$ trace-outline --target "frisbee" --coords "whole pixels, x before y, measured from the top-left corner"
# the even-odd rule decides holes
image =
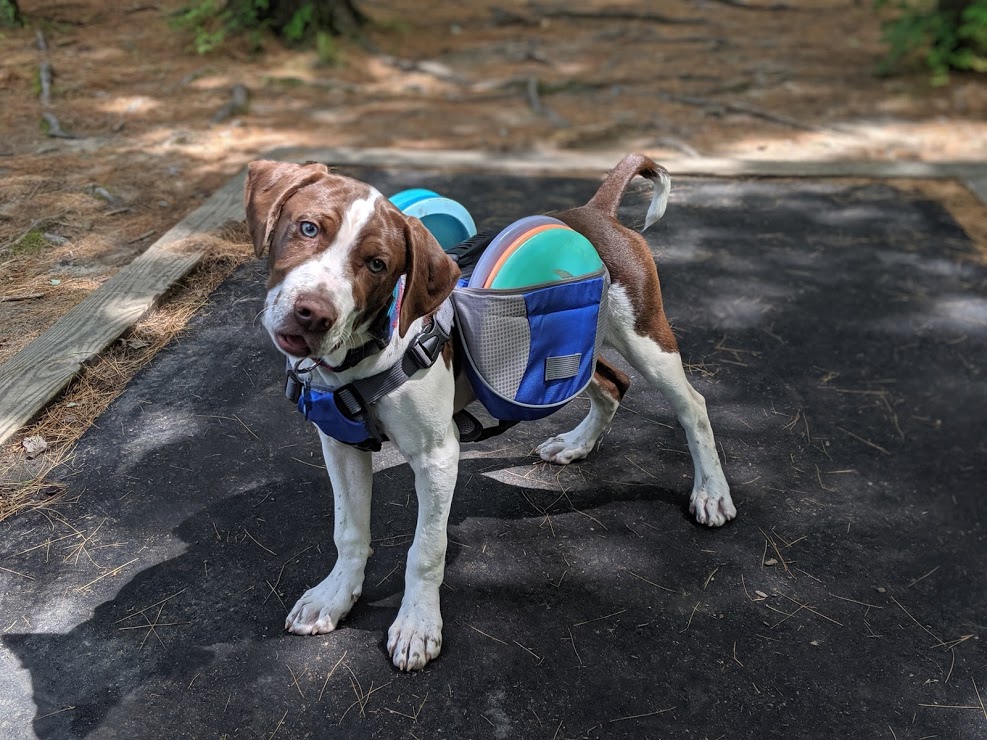
[[[520,235],[502,251],[497,261],[489,273],[483,287],[490,288],[496,276],[506,261],[521,245],[534,236],[547,230],[562,229],[567,229],[567,226],[549,223],[536,226],[524,232]]]
[[[548,224],[566,225],[559,220],[546,215],[537,215],[523,218],[514,222],[501,231],[491,242],[482,255],[475,266],[469,283],[471,287],[484,287],[491,272],[503,251],[510,247],[513,242],[525,232],[537,226]]]
[[[566,228],[547,230],[534,235],[522,243],[506,260],[491,282],[490,287],[494,289],[510,289],[543,284],[586,275],[598,271],[602,266],[602,261],[592,244],[578,232]]]

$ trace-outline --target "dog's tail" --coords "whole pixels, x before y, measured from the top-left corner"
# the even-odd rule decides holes
[[[666,208],[671,186],[671,179],[668,171],[644,155],[635,153],[627,156],[611,171],[587,206],[602,211],[614,218],[621,199],[629,183],[635,176],[639,175],[651,181],[654,187],[652,198],[646,217],[642,232],[661,218]]]

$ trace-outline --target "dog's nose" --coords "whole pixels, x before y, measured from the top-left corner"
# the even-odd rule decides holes
[[[336,320],[336,311],[327,298],[321,296],[308,294],[299,296],[295,303],[293,313],[295,319],[304,331],[314,333],[326,333]]]

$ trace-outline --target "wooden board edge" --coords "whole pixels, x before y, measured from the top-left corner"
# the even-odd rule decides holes
[[[241,171],[216,191],[198,207],[189,213],[129,264],[116,273],[37,338],[0,366],[0,386],[4,389],[0,397],[0,445],[8,440],[42,411],[48,403],[64,389],[80,371],[84,364],[103,351],[132,325],[153,308],[168,291],[201,261],[205,251],[188,246],[191,239],[242,215],[242,191],[245,172]],[[125,286],[142,271],[150,270],[152,275],[157,268],[158,280],[148,280],[143,289],[128,291]],[[101,315],[116,316],[90,333],[80,332],[77,326],[98,320]],[[155,267],[155,261],[167,265],[163,270]]]

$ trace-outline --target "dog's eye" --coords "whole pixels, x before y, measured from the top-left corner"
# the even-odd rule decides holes
[[[308,221],[302,221],[299,225],[299,229],[302,235],[309,238],[315,237],[319,233],[319,228],[315,223]]]
[[[369,260],[367,264],[370,270],[375,273],[379,273],[383,271],[386,267],[386,263],[382,260],[378,258],[374,258]]]

